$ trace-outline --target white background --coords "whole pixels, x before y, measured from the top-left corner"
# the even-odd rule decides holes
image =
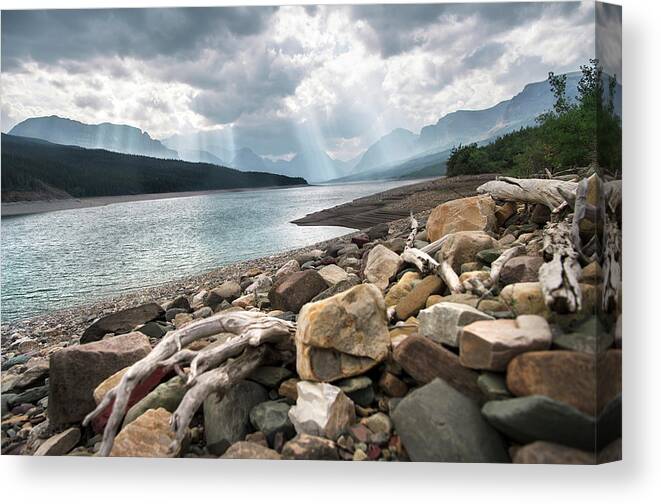
[[[598,467],[575,467],[491,465],[276,462],[196,460],[151,460],[67,458],[0,457],[0,495],[4,502],[92,502],[96,503],[141,502],[254,502],[392,502],[417,503],[524,502],[563,504],[595,499],[604,502],[661,502],[660,384],[661,354],[661,283],[659,279],[661,203],[660,164],[661,137],[658,125],[661,77],[658,64],[661,34],[659,1],[623,0],[624,91],[625,181],[625,224],[624,413],[624,462]],[[106,1],[92,0],[18,1],[0,0],[0,8],[104,7],[253,4],[266,2],[146,1]]]

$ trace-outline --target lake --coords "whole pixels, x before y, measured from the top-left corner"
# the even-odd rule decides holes
[[[213,269],[223,265],[301,247],[342,235],[353,230],[339,227],[321,226],[300,227],[289,222],[309,213],[350,201],[356,198],[412,183],[406,180],[218,193],[156,200],[115,203],[111,205],[5,218],[1,222],[1,319],[5,323],[115,295],[138,288],[156,285]]]

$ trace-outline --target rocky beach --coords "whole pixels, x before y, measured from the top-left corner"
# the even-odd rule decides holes
[[[84,306],[2,326],[2,454],[333,460],[360,461],[415,461],[592,464],[621,459],[621,334],[619,322],[620,292],[614,265],[620,259],[603,253],[591,238],[606,228],[601,219],[619,215],[619,201],[611,197],[602,212],[605,183],[595,175],[563,181],[545,180],[520,193],[506,182],[484,175],[427,181],[361,199],[299,219],[301,225],[341,225],[362,230],[301,249],[219,268],[207,273]],[[577,250],[563,248],[561,237],[573,233]]]

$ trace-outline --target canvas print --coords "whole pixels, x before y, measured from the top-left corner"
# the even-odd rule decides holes
[[[352,461],[592,464],[621,460],[622,378],[622,116],[621,7],[597,2],[507,2],[178,8],[6,10],[2,12],[1,270],[2,396],[1,446],[3,455]]]

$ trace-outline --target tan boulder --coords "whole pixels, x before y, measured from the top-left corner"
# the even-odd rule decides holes
[[[493,199],[487,195],[482,195],[450,201],[440,205],[433,209],[427,221],[427,231],[428,239],[433,242],[448,234],[460,231],[494,231],[497,225],[495,213],[496,208]]]
[[[517,315],[526,314],[531,314],[543,316],[545,318],[550,319],[553,315],[550,309],[546,306],[540,282],[522,282],[508,285],[502,289],[500,296],[503,300]],[[586,284],[580,284],[582,296],[582,305],[581,312],[593,312],[595,306],[597,291],[594,285]]]
[[[297,367],[298,374],[302,379],[317,381],[331,381],[361,374],[385,359],[388,354],[390,343],[385,305],[382,293],[375,285],[362,284],[327,299],[305,305],[299,314],[296,333]]]
[[[394,306],[409,293],[420,280],[421,276],[418,272],[407,271],[409,272],[404,273],[398,282],[390,288],[385,297],[385,302],[387,307]]]
[[[482,231],[459,231],[447,238],[441,250],[437,253],[436,257],[439,262],[447,261],[456,273],[460,275],[462,264],[476,261],[477,253],[483,250],[492,249],[497,247],[497,241],[486,233]]]
[[[175,434],[170,425],[171,414],[163,408],[149,410],[124,427],[115,439],[110,455],[116,457],[173,457],[177,454],[169,449],[175,438]]]
[[[345,270],[338,266],[334,264],[330,264],[325,266],[319,270],[319,273],[329,286],[333,286],[339,283],[348,279],[348,274]]]
[[[280,460],[281,458],[280,454],[276,451],[255,442],[243,441],[239,441],[228,448],[221,458],[226,459],[250,459],[273,460]]]
[[[395,276],[403,262],[400,256],[380,243],[370,250],[367,260],[364,272],[364,276],[367,281],[377,286],[383,291],[388,287],[391,278]]]
[[[98,405],[106,394],[113,388],[118,385],[124,375],[128,370],[131,367],[129,366],[118,371],[106,379],[94,389],[93,396],[95,403]]]
[[[428,298],[432,295],[440,292],[444,287],[444,283],[437,275],[429,275],[415,285],[412,290],[397,303],[396,308],[396,315],[399,320],[405,320],[412,316],[415,316],[421,309],[425,308]]]

